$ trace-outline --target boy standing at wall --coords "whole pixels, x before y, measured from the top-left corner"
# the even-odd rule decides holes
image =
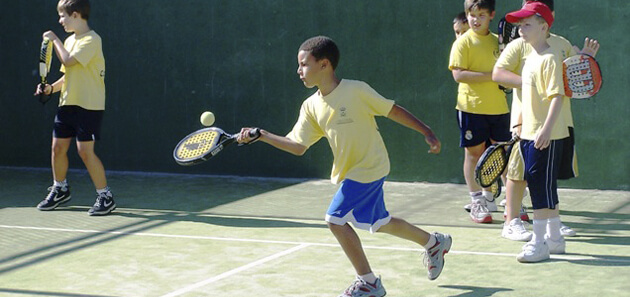
[[[456,39],[463,35],[465,32],[469,30],[468,19],[467,21],[466,13],[464,12],[460,12],[453,20],[453,28]]]
[[[471,219],[478,223],[492,223],[492,217],[489,211],[496,211],[497,207],[492,193],[488,189],[483,189],[475,182],[474,169],[479,159],[486,148],[486,142],[508,141],[510,137],[509,126],[509,112],[505,94],[492,79],[491,75],[493,67],[499,54],[497,35],[489,31],[489,25],[495,14],[495,0],[465,0],[464,4],[470,28],[466,33],[455,41],[452,47],[450,55],[449,68],[452,72],[454,80],[459,83],[457,105],[457,118],[460,130],[460,147],[464,147],[465,155],[463,169],[464,177],[470,193],[471,204],[464,206],[470,213]]]
[[[512,103],[512,116],[510,125],[514,134],[520,134],[521,127],[518,125],[516,116],[520,113],[521,103],[521,74],[525,59],[532,52],[532,47],[522,39],[517,39],[506,46],[495,65],[493,72],[493,80],[501,84],[514,88]],[[510,165],[508,169],[506,188],[506,199],[505,224],[502,231],[502,236],[510,240],[527,241],[531,239],[532,234],[525,229],[518,215],[519,206],[522,202],[523,194],[527,186],[524,176],[523,161],[520,154],[519,147],[515,146],[510,157]],[[562,111],[569,127],[570,136],[563,145],[563,157],[558,179],[567,179],[577,177],[577,159],[574,144],[573,119],[569,100],[567,106]],[[599,48],[599,43],[595,40],[586,38],[582,51],[574,47],[571,43],[561,36],[550,33],[547,41],[553,51],[560,62],[569,57],[575,55],[579,52],[595,56]],[[561,224],[560,231],[563,236],[575,236],[576,232],[568,226]],[[536,0],[549,7],[555,17],[554,0]],[[524,6],[529,1],[523,1]]]
[[[54,182],[47,197],[37,206],[40,211],[52,210],[71,199],[70,190],[66,177],[69,165],[67,153],[73,137],[76,137],[77,150],[96,188],[97,196],[95,204],[88,211],[88,215],[107,215],[116,208],[113,196],[107,184],[104,166],[94,151],[95,142],[100,138],[100,129],[105,106],[105,64],[100,36],[89,27],[88,22],[90,10],[89,0],[60,0],[58,4],[59,22],[66,32],[74,33],[62,43],[53,31],[47,31],[42,35],[53,43],[56,54],[62,64],[61,71],[65,74],[51,85],[38,86],[35,95],[61,92],[58,110],[55,119],[52,143],[52,155],[51,159]]]
[[[562,72],[562,65],[547,41],[554,18],[548,6],[539,2],[528,2],[519,10],[506,15],[506,21],[519,24],[519,32],[523,40],[533,48],[527,57],[522,72],[522,106],[520,115],[517,115],[517,123],[522,126],[520,148],[524,160],[525,178],[528,184],[534,212],[533,231],[532,239],[523,246],[523,250],[517,257],[518,262],[538,262],[549,258],[550,252],[564,253],[565,243],[560,233],[560,223],[558,206],[557,180],[562,153],[563,139],[569,137],[567,120],[561,110],[567,106],[569,99],[564,96],[564,88]]]
[[[376,123],[375,116],[384,116],[400,124],[423,134],[430,147],[430,153],[439,153],[441,144],[430,128],[402,107],[383,97],[364,82],[337,78],[335,72],[340,55],[336,45],[329,37],[317,36],[307,40],[299,47],[297,59],[298,63],[297,73],[307,88],[317,87],[318,91],[303,102],[297,122],[287,136],[279,136],[264,130],[260,130],[260,141],[295,155],[303,155],[308,148],[323,137],[327,138],[334,157],[331,181],[340,186],[331,203],[326,215],[327,225],[338,241],[357,273],[357,278],[339,297],[371,296],[380,297],[386,294],[380,278],[373,273],[356,232],[350,225],[373,232],[383,232],[418,243],[426,249],[425,258],[428,270],[428,279],[433,280],[440,276],[444,263],[444,256],[450,249],[452,242],[450,235],[439,233],[428,233],[402,219],[391,216],[385,207],[383,185],[390,168],[388,154]],[[250,128],[243,128],[238,138],[239,143],[248,143],[254,140],[249,135]]]

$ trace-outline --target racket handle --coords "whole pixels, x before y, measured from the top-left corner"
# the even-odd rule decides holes
[[[46,86],[45,84],[41,84],[41,82],[38,86],[41,92],[39,96],[39,102],[43,104],[47,103],[50,99],[51,98],[51,94],[47,95],[44,93]]]
[[[254,138],[249,142],[253,142],[255,141],[261,136],[260,129],[258,128],[251,128],[248,133],[251,138]]]

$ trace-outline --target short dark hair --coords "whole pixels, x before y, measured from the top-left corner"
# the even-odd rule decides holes
[[[340,53],[338,48],[334,41],[330,38],[325,36],[317,36],[308,39],[301,44],[299,51],[306,51],[310,52],[313,57],[318,61],[325,58],[329,60],[333,68],[333,70],[336,69],[339,62],[340,57]]]
[[[552,0],[526,0],[528,1],[523,1],[523,5],[527,2],[540,2],[548,6],[551,11],[553,12],[554,10],[554,1]]]
[[[90,5],[89,0],[60,0],[57,7],[58,11],[63,11],[69,15],[75,12],[79,13],[83,19],[88,20],[90,13]]]
[[[457,15],[453,20],[453,23],[457,23],[459,22],[463,24],[469,23],[468,22],[465,11],[458,14]]]
[[[472,9],[476,8],[477,9],[486,9],[491,12],[495,12],[495,0],[465,0],[464,3],[464,8],[466,13],[469,13]]]

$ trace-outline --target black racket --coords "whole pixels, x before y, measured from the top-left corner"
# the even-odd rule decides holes
[[[507,142],[495,143],[488,147],[482,155],[475,168],[475,177],[478,184],[482,187],[486,188],[491,186],[502,174],[507,166],[510,152],[513,144],[518,140],[518,138],[514,138]]]
[[[41,79],[40,83],[38,87],[41,91],[40,98],[39,96],[39,100],[43,105],[50,100],[51,96],[44,94],[44,90],[47,83],[47,76],[49,72],[51,67],[53,45],[48,38],[44,38],[41,44],[40,50],[39,65],[39,72]]]
[[[505,16],[498,22],[498,40],[499,54],[504,50],[508,43],[520,37],[520,35],[518,32],[518,26],[513,24],[506,21]],[[512,89],[504,87],[499,84],[499,88],[508,94],[512,92]]]
[[[199,164],[213,157],[222,151],[223,149],[236,141],[238,134],[231,135],[216,127],[210,127],[195,131],[182,139],[177,145],[173,152],[173,156],[176,162],[180,165],[187,166]],[[260,137],[260,131],[257,127],[249,131],[249,136],[253,138],[252,142]]]

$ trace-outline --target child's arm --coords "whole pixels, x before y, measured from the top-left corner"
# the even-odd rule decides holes
[[[77,64],[78,62],[74,57],[70,56],[69,52],[64,48],[63,43],[57,36],[54,32],[48,31],[43,34],[43,37],[48,39],[52,41],[53,43],[56,54],[62,64],[67,67]]]
[[[519,75],[509,70],[497,67],[494,67],[492,74],[492,80],[505,87],[511,88],[515,88],[520,89],[522,85],[522,77]]]
[[[597,40],[586,37],[584,43],[582,50],[580,50],[575,46],[574,45],[574,50],[579,53],[590,55],[590,56],[595,57],[599,49],[600,45]]]
[[[287,137],[279,136],[265,130],[260,129],[260,136],[257,140],[264,142],[274,147],[287,152],[298,156],[302,156],[308,148],[305,146],[298,143]],[[252,141],[252,139],[249,135],[249,131],[253,128],[242,128],[237,140],[240,143],[248,143]]]
[[[425,140],[430,147],[429,153],[439,154],[441,148],[441,144],[438,138],[434,134],[430,127],[425,124],[408,111],[405,109],[395,104],[392,108],[387,116],[390,119],[404,126],[412,129],[418,132],[423,134],[425,136]]]
[[[480,83],[492,81],[492,72],[477,72],[459,68],[455,68],[452,70],[452,74],[455,81],[459,83]]]
[[[563,96],[561,95],[555,95],[551,100],[551,104],[544,124],[540,131],[536,135],[534,141],[534,147],[540,150],[547,148],[550,144],[551,140],[551,134],[553,127],[561,113]]]

